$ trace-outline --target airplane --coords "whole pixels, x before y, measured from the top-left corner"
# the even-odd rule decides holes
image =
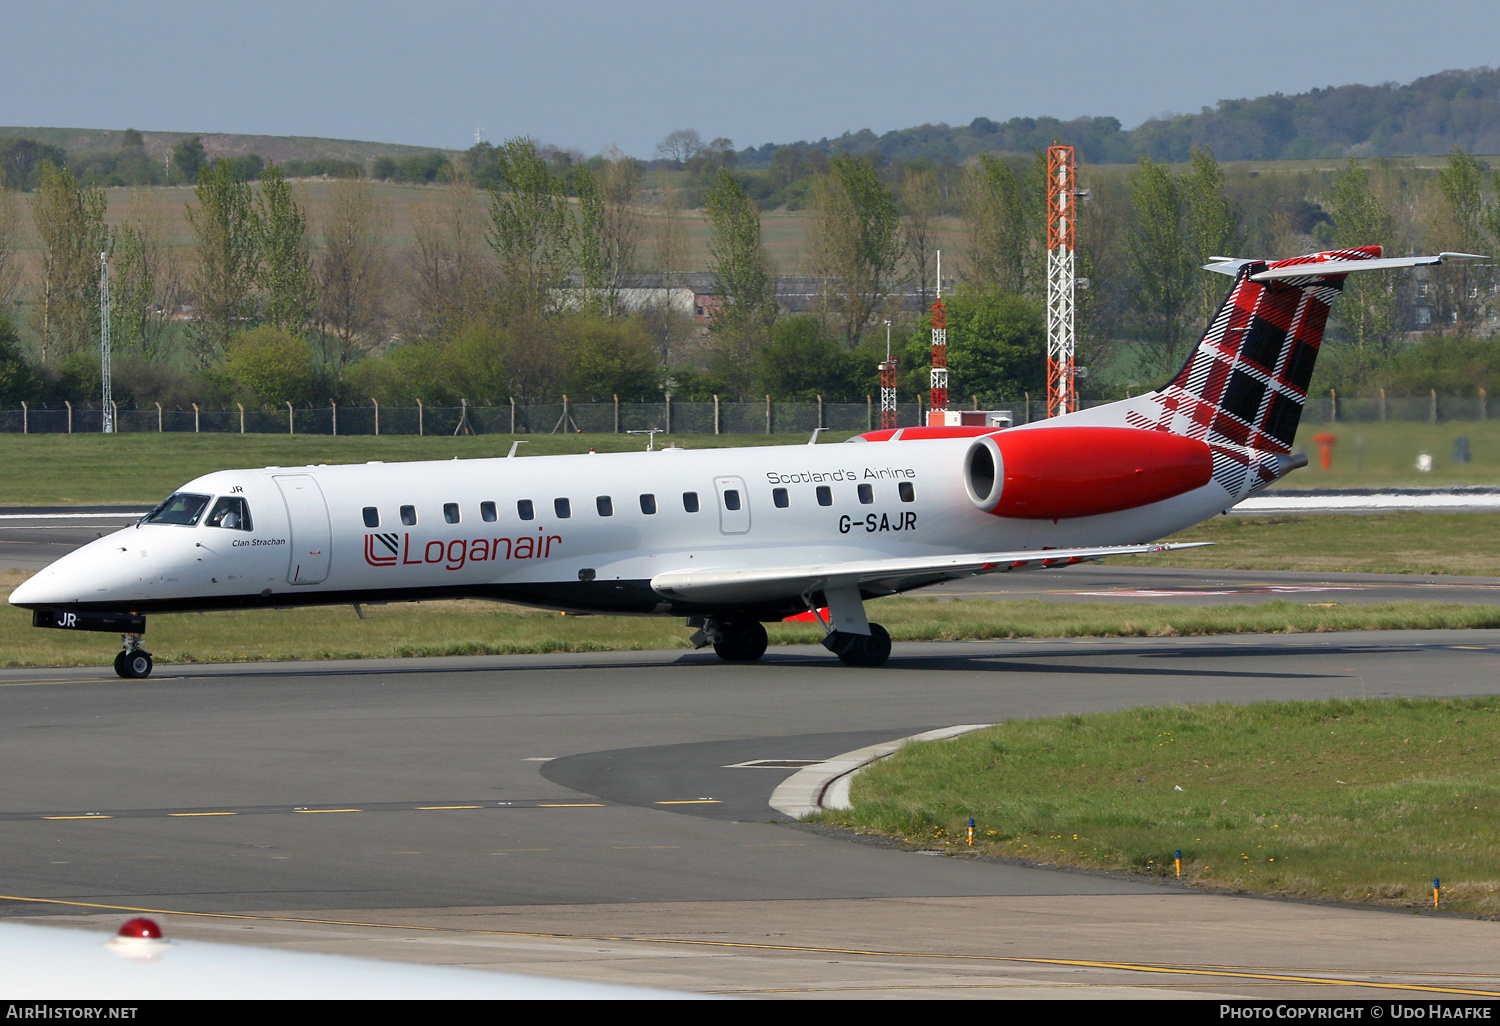
[[[1129,399],[1013,428],[914,427],[868,432],[846,444],[763,447],[227,470],[192,479],[135,524],[63,556],[12,591],[10,603],[31,610],[37,627],[121,633],[115,669],[122,678],[146,678],[154,662],[142,643],[147,616],[156,613],[301,606],[479,597],[580,613],[685,616],[694,643],[733,663],[755,661],[768,646],[764,623],[811,615],[824,629],[823,645],[848,666],[880,667],[891,653],[889,633],[866,617],[864,602],[951,579],[1184,548],[1156,541],[1227,510],[1308,461],[1291,450],[1331,304],[1349,273],[1485,258],[1471,253],[1383,259],[1381,246],[1365,246],[1271,261],[1216,257],[1204,268],[1234,277],[1228,296],[1180,372],[1160,388]]]

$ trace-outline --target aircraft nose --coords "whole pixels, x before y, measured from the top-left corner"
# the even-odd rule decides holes
[[[41,570],[12,591],[8,601],[15,606],[34,609],[63,606],[83,601],[97,600],[108,585],[106,563],[112,544],[109,539],[99,539],[63,557]]]

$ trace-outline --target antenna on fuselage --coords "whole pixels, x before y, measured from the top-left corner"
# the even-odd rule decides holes
[[[816,445],[820,433],[828,429],[825,427],[817,427],[813,429],[808,445]]]
[[[514,440],[507,455],[507,458],[511,458],[515,457],[519,446],[523,444],[529,444],[528,440]]]
[[[648,446],[646,451],[654,451],[654,436],[658,433],[664,433],[664,429],[658,428],[652,428],[640,430],[629,430],[625,433],[635,435],[644,434],[648,434]]]

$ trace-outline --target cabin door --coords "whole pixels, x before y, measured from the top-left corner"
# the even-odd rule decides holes
[[[289,520],[291,550],[287,575],[287,582],[294,585],[319,584],[328,576],[331,553],[331,526],[325,499],[315,479],[309,475],[275,476],[286,506]]]

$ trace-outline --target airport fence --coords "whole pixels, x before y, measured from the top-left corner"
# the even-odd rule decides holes
[[[123,433],[180,432],[337,435],[419,435],[661,432],[667,434],[762,434],[809,433],[816,428],[849,432],[871,430],[880,425],[880,405],[872,397],[863,401],[678,402],[669,398],[659,402],[570,402],[484,406],[383,405],[375,403],[269,408],[161,405],[114,407],[114,430]],[[1477,396],[1325,396],[1309,399],[1301,423],[1487,421],[1489,399],[1482,389]],[[105,421],[100,404],[62,402],[0,407],[0,432],[36,434],[99,433]],[[1045,417],[1045,403],[1035,396],[1016,399],[971,397],[964,409],[1009,410],[1017,426]],[[925,421],[926,403],[920,399],[898,404],[897,423],[904,427]],[[1085,409],[1104,404],[1107,400],[1085,400]]]

